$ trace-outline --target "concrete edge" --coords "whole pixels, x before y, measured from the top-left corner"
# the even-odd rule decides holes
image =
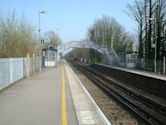
[[[83,85],[79,78],[77,76],[69,65],[67,64],[69,67],[69,68],[74,75],[75,77],[79,82],[79,83],[83,89],[90,99],[93,104],[97,110],[99,115],[100,115],[102,119],[106,124],[107,125],[112,125],[105,115],[101,110],[94,100],[93,99],[92,97],[87,90]]]
[[[67,67],[67,66],[65,65],[64,65],[65,71],[65,75],[68,82],[68,86],[70,89],[69,91],[71,95],[72,103],[74,110],[75,115],[76,117],[77,125],[79,125],[78,117],[77,116],[76,109],[74,103],[73,96],[71,90],[71,87],[69,82],[69,78],[66,71]],[[67,62],[63,63],[65,64],[69,65],[67,63]],[[70,70],[70,66],[68,66],[69,67]]]

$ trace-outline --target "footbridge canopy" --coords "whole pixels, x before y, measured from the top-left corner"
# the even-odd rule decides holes
[[[98,51],[98,52],[103,54],[102,48],[100,47],[101,46],[92,41],[88,40],[83,40],[81,41],[71,41],[64,44],[60,46],[59,52],[62,52],[68,49],[73,48],[90,48],[95,50]]]
[[[59,48],[59,53],[62,53],[68,49],[75,48],[88,48],[93,49],[102,54],[104,57],[107,63],[107,64],[112,65],[113,63],[118,65],[120,64],[120,60],[117,54],[114,50],[114,49],[109,48],[105,48],[92,41],[88,40],[84,40],[80,41],[71,41],[61,45]]]

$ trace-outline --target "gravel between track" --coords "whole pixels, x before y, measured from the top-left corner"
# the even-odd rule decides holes
[[[110,97],[106,94],[98,87],[91,81],[79,71],[75,68],[76,67],[71,66],[74,71],[83,84],[86,88],[92,97],[103,112],[106,116],[111,122],[114,125],[145,125],[138,119],[140,118],[135,117],[133,114],[128,111],[129,110],[124,108],[126,107],[121,106],[112,96],[112,98]]]

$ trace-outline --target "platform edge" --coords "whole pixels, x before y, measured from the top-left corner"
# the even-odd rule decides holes
[[[69,68],[74,75],[75,77],[78,81],[81,86],[90,99],[97,110],[101,117],[102,117],[103,121],[105,121],[106,125],[112,125],[105,115],[96,103],[92,97],[87,90],[83,85],[82,83],[75,73],[69,65],[67,64]]]

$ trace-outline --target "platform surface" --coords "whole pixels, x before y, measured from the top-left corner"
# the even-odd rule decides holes
[[[110,65],[97,64],[99,65],[112,68],[115,69],[124,71],[136,74],[149,77],[161,80],[166,81],[166,75],[154,73],[154,72],[147,71],[139,69],[134,69],[121,67],[109,66]]]
[[[94,104],[85,91],[87,91],[83,87],[80,82],[76,77],[72,70],[66,62],[63,59],[56,68],[51,68],[45,69],[41,72],[29,78],[21,80],[11,86],[0,93],[0,125],[79,125],[104,125],[108,124],[103,117]]]

